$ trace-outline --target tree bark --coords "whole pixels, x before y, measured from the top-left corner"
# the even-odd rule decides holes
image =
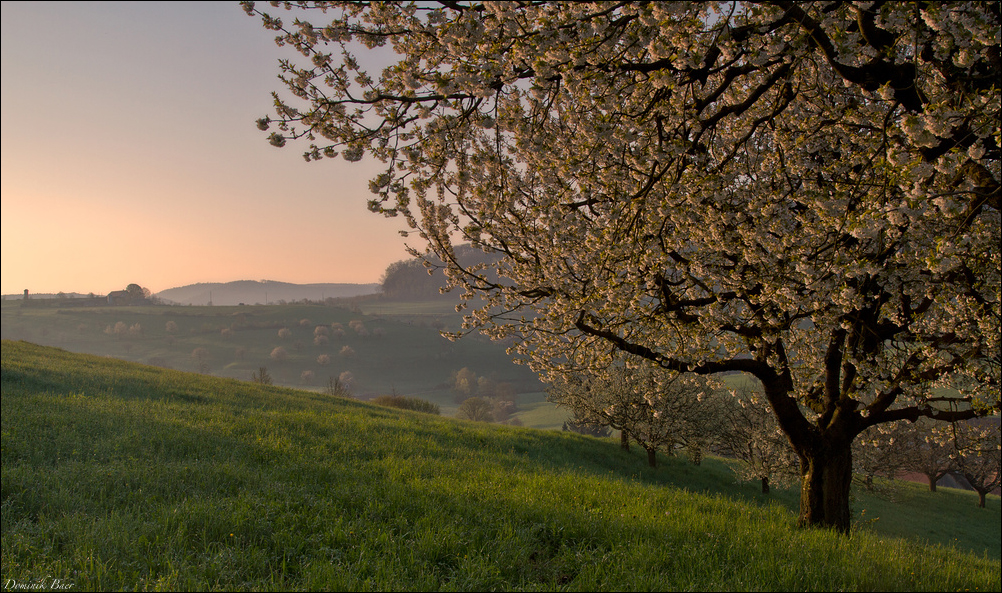
[[[761,477],[761,490],[762,494],[769,494],[770,490],[769,481],[769,477]]]
[[[801,452],[801,469],[802,485],[798,523],[802,526],[830,527],[842,533],[848,533],[851,526],[851,513],[849,505],[849,498],[852,475],[852,464],[851,447],[849,442],[843,443],[822,442],[819,446],[805,452]]]
[[[648,448],[647,451],[648,462],[650,467],[656,467],[656,449],[652,448]]]
[[[926,474],[929,481],[930,492],[936,492],[936,484],[939,479],[937,475]]]
[[[630,450],[629,440],[629,436],[626,432],[621,430],[621,448],[628,451]]]

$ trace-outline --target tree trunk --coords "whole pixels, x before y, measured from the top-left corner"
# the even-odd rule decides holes
[[[801,526],[824,527],[832,528],[842,533],[848,533],[851,525],[851,514],[849,506],[849,499],[852,476],[852,462],[850,441],[843,444],[829,442],[825,440],[815,448],[801,453],[801,472],[802,484],[798,522]]]
[[[936,492],[936,484],[938,480],[938,476],[929,474],[926,474],[929,481],[929,487],[931,492]]]
[[[629,437],[626,432],[621,430],[621,448],[629,451],[630,447],[629,442]]]
[[[986,496],[987,492],[983,490],[977,490],[979,497],[979,508],[985,508],[986,502]]]
[[[648,463],[650,467],[656,467],[656,454],[657,450],[653,448],[647,448]]]
[[[762,494],[769,494],[770,490],[769,481],[769,477],[761,477],[761,490]]]

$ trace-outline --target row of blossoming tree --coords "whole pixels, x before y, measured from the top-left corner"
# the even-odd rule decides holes
[[[696,376],[680,375],[649,366],[632,369],[623,365],[604,377],[578,376],[555,383],[549,390],[549,399],[573,412],[572,430],[596,435],[595,426],[618,429],[624,449],[633,441],[646,450],[649,465],[654,468],[658,451],[671,456],[682,449],[697,466],[707,451],[740,461],[734,468],[740,479],[760,481],[762,493],[769,493],[771,485],[795,483],[799,476],[798,456],[760,393],[746,384],[733,392],[712,381]],[[871,427],[856,440],[853,449],[854,471],[864,487],[873,491],[875,475],[895,479],[911,473],[927,476],[932,492],[939,480],[948,474],[958,476],[979,494],[979,506],[984,507],[986,494],[998,488],[1002,477],[999,418],[978,418],[949,424],[924,418],[917,422],[900,421]]]

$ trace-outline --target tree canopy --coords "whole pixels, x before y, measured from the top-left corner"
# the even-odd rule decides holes
[[[428,254],[424,257],[417,257],[392,263],[386,269],[380,281],[382,295],[391,298],[421,300],[443,298],[443,290],[447,284],[446,278],[440,271],[447,266],[439,259],[432,254]],[[495,259],[481,251],[466,245],[457,245],[453,251],[457,263],[465,268],[480,264],[484,264]],[[451,294],[449,298],[455,298]]]
[[[870,425],[922,417],[956,420],[999,410],[1000,348],[1000,20],[998,3],[768,2],[368,2],[282,3],[286,9],[302,9],[291,23],[243,5],[303,57],[279,62],[288,95],[275,94],[276,113],[257,122],[276,146],[302,141],[307,159],[374,157],[386,166],[371,182],[371,210],[404,217],[419,239],[446,264],[450,284],[486,301],[469,315],[466,328],[517,339],[516,353],[549,378],[584,370],[602,374],[618,356],[681,373],[747,372],[762,382],[765,398],[801,460],[801,523],[848,529],[852,439]],[[498,257],[495,264],[465,266],[456,260],[454,244],[468,243]],[[377,47],[392,48],[395,60],[380,71],[367,71],[364,59]]]

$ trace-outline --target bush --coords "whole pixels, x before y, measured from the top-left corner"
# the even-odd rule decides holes
[[[261,366],[258,371],[252,374],[252,382],[257,383],[263,385],[272,385],[272,379],[265,366]]]
[[[494,421],[493,406],[488,400],[478,397],[472,397],[463,401],[460,405],[456,414],[456,418],[482,422],[490,422]]]
[[[338,397],[351,399],[353,397],[349,387],[351,378],[350,373],[346,372],[341,375],[343,376],[348,375],[347,380],[342,380],[340,377],[336,378],[332,376],[328,378],[327,385],[325,389],[326,394],[333,397]]]
[[[416,411],[431,414],[440,415],[440,409],[438,405],[420,398],[395,395],[384,395],[373,398],[372,403],[382,406]]]

